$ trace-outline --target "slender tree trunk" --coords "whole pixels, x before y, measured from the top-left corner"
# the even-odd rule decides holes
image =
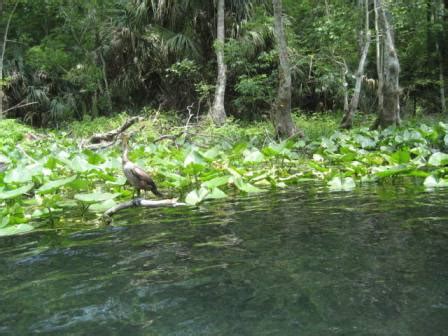
[[[439,81],[440,89],[441,111],[445,115],[447,111],[446,104],[445,84],[444,73],[444,62],[443,51],[441,48],[440,43],[444,41],[444,24],[443,20],[445,13],[445,6],[443,1],[438,0],[436,3],[437,8],[436,9],[436,18],[441,27],[441,30],[436,38],[436,51],[438,56],[439,68]]]
[[[224,104],[225,97],[226,79],[226,66],[224,58],[225,30],[224,18],[225,16],[225,0],[218,0],[217,17],[217,42],[216,49],[218,68],[218,74],[214,101],[212,109],[210,111],[210,116],[215,124],[219,126],[225,123],[226,118],[226,114]]]
[[[8,33],[12,17],[17,7],[19,1],[17,0],[15,3],[13,8],[8,18],[8,20],[5,29],[2,43],[0,53],[0,119],[4,119],[3,104],[4,95],[3,86],[3,75],[4,59],[6,48]],[[3,0],[0,0],[0,14],[3,15]]]
[[[384,102],[383,89],[384,85],[383,70],[383,61],[384,57],[383,42],[383,36],[380,27],[380,22],[379,24],[380,16],[377,2],[378,1],[374,0],[375,20],[376,47],[376,59],[378,82],[377,92],[378,100],[378,111],[383,111]],[[371,129],[376,129],[378,126],[379,118],[377,118],[375,122]]]
[[[382,41],[381,46],[383,49],[382,53],[383,58],[380,64],[378,76],[381,74],[383,83],[382,84],[381,93],[379,87],[379,92],[382,96],[383,101],[381,106],[379,104],[379,113],[377,119],[372,126],[374,129],[379,127],[384,128],[392,125],[396,125],[400,123],[400,114],[399,97],[400,93],[399,82],[400,67],[398,57],[395,48],[390,24],[387,18],[386,13],[381,0],[375,0],[375,6],[376,20],[380,30],[376,32],[382,34],[380,38]],[[381,96],[379,94],[379,101]]]
[[[289,62],[287,46],[283,23],[282,12],[282,0],[273,0],[274,16],[274,27],[275,35],[278,47],[279,57],[279,81],[278,94],[271,113],[272,120],[274,125],[277,137],[280,138],[290,137],[296,134],[298,130],[292,119],[291,112],[291,71]]]
[[[344,105],[343,109],[345,116],[349,111],[349,96],[348,87],[347,76],[349,72],[348,67],[344,59],[343,63],[344,69],[343,67],[342,76],[343,83],[344,101]]]
[[[365,12],[365,21],[364,42],[358,67],[356,75],[356,80],[355,89],[351,100],[350,105],[341,122],[341,128],[348,129],[352,127],[353,121],[353,117],[355,113],[358,108],[361,90],[362,85],[362,81],[365,70],[367,57],[371,41],[371,37],[369,21],[369,0],[364,0]]]

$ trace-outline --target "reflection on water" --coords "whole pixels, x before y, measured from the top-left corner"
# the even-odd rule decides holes
[[[19,237],[1,238],[0,244],[0,335],[26,335],[31,334],[66,335],[445,335],[448,328],[448,190],[430,193],[400,186],[369,187],[349,193],[329,193],[310,184],[297,189],[211,203],[198,208],[184,208],[129,211],[115,217],[114,226],[89,231],[37,233]]]

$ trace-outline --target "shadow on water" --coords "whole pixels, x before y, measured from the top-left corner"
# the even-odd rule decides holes
[[[44,334],[49,335],[364,335],[445,335],[448,328],[448,191],[427,192],[407,186],[393,185],[362,188],[350,193],[330,193],[313,185],[306,185],[298,189],[260,194],[250,197],[209,203],[197,208],[183,208],[129,211],[116,216],[112,227],[66,234],[50,233],[36,233],[24,236],[0,239],[0,335]]]

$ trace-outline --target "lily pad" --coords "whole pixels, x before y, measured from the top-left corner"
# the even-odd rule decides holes
[[[433,166],[443,166],[448,165],[448,154],[440,152],[435,152],[437,153],[432,154],[428,161],[429,164]]]
[[[71,177],[57,180],[51,181],[41,186],[41,187],[36,190],[37,193],[46,193],[60,188],[72,182],[76,179],[76,175]]]
[[[334,177],[333,179],[328,182],[329,189],[332,191],[349,191],[353,190],[356,186],[354,179],[350,177],[344,177],[346,178],[338,177]]]
[[[91,193],[75,194],[74,198],[79,201],[92,204],[94,203],[98,203],[113,199],[120,195],[119,193],[113,193],[115,194],[110,193],[94,192],[96,193]]]
[[[0,200],[11,199],[22,195],[27,193],[28,192],[32,189],[34,185],[33,184],[29,184],[24,186],[23,187],[12,190],[1,192],[0,193]]]
[[[26,224],[17,224],[19,225],[15,225],[0,229],[0,236],[6,236],[18,234],[26,233],[31,231],[35,229],[34,228],[32,225]]]
[[[117,205],[117,203],[112,199],[111,199],[104,201],[104,202],[92,204],[89,208],[90,211],[97,212],[103,212]]]
[[[195,205],[199,203],[205,199],[205,198],[209,193],[208,189],[202,188],[198,190],[196,189],[187,194],[185,201],[186,203],[191,205]]]

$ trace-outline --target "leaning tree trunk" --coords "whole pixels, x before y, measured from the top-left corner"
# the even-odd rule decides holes
[[[218,68],[218,74],[214,102],[209,114],[215,124],[219,126],[225,123],[226,118],[226,114],[224,105],[226,82],[226,66],[224,58],[225,29],[224,19],[225,13],[225,0],[218,0],[217,17],[217,42],[216,49]]]
[[[400,93],[399,82],[400,66],[397,53],[395,49],[390,23],[387,18],[386,13],[381,0],[375,0],[375,10],[381,33],[383,52],[383,62],[381,71],[384,81],[382,86],[383,104],[382,109],[380,105],[378,118],[372,126],[374,129],[379,127],[384,128],[392,125],[396,125],[400,123],[400,114],[399,97]]]
[[[341,128],[348,129],[352,127],[353,123],[353,117],[355,113],[358,108],[361,90],[363,77],[365,70],[367,57],[370,45],[371,39],[371,35],[369,25],[369,0],[364,0],[365,12],[365,22],[364,41],[364,45],[362,49],[361,56],[358,67],[356,75],[356,82],[354,92],[348,109],[345,113],[343,118],[341,122]]]
[[[277,97],[271,112],[272,119],[275,129],[277,137],[280,138],[290,137],[296,134],[298,130],[292,119],[291,112],[291,71],[288,57],[288,53],[282,17],[282,0],[273,0],[274,16],[274,24],[275,35],[278,47],[279,59],[279,84]]]

